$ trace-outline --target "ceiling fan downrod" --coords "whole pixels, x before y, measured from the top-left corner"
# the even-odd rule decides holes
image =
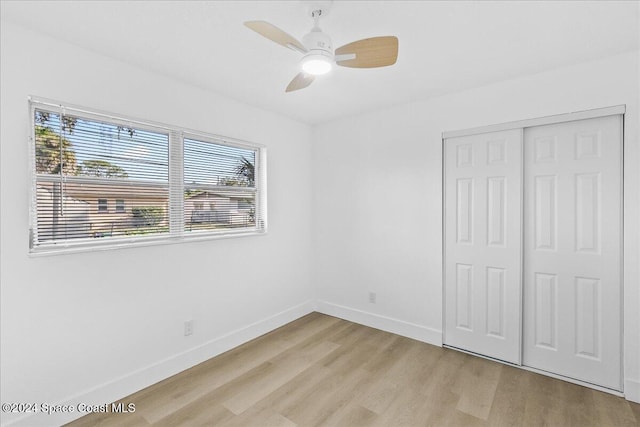
[[[314,75],[319,75],[328,73],[333,68],[334,58],[332,43],[331,38],[320,29],[319,20],[322,13],[322,9],[318,9],[311,12],[314,21],[314,25],[310,32],[303,37],[302,41],[305,47],[308,51],[301,60],[302,68],[305,72]]]

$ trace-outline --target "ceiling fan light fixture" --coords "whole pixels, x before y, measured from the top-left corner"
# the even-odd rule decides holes
[[[327,55],[322,53],[311,53],[302,58],[302,70],[307,73],[313,75],[322,75],[330,72],[333,67],[331,58]]]

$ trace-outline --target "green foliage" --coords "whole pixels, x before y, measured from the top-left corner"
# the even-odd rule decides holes
[[[121,126],[117,126],[117,136],[119,140],[121,131],[126,131],[130,138],[134,138],[133,137],[135,134],[135,130],[132,128],[128,128]]]
[[[73,133],[77,122],[77,118],[71,116],[63,115],[62,118],[62,131],[64,132]],[[43,111],[36,110],[35,121],[41,125],[45,127],[50,119],[51,113]]]
[[[82,162],[80,174],[86,176],[114,178],[127,178],[128,176],[127,172],[119,166],[113,164],[105,160],[86,160]]]
[[[73,133],[75,129],[77,122],[78,118],[73,116],[63,115],[62,118],[62,131],[64,132]],[[50,119],[52,113],[45,111],[36,110],[35,115],[35,121],[41,125],[46,126]],[[135,134],[135,129],[127,127],[121,126],[117,126],[117,135],[119,140],[122,131],[125,131],[131,139]]]
[[[240,163],[236,168],[235,174],[244,182],[248,183],[248,186],[254,186],[255,180],[255,165],[250,161],[243,156]]]
[[[75,152],[70,141],[51,128],[49,124],[52,113],[36,110],[35,114],[36,160],[36,171],[40,173],[53,174],[76,175],[114,178],[125,178],[129,176],[124,169],[107,161],[94,159],[83,161],[82,165],[78,165]],[[61,121],[62,133],[74,133],[78,118],[70,116],[63,115]],[[119,136],[121,131],[126,131],[131,138],[135,133],[134,129],[118,126],[117,131]]]
[[[220,180],[220,185],[227,186],[243,186],[245,183],[236,178],[223,178],[221,179]]]
[[[73,151],[71,142],[61,136],[48,127],[37,125],[35,126],[36,150],[36,173],[57,174],[62,173],[66,175],[78,175],[80,169],[77,164],[75,152]]]
[[[132,210],[133,222],[136,227],[155,226],[159,224],[162,220],[164,211],[162,207],[154,206],[141,206],[139,207],[133,207]]]

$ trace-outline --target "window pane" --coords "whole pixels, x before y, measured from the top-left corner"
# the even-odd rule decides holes
[[[184,138],[184,219],[185,231],[216,230],[239,228],[254,228],[256,224],[256,189],[255,174],[256,150]]]
[[[168,232],[168,135],[160,133],[67,115],[63,116],[47,111],[35,110],[35,146],[37,239],[36,243],[85,238],[89,239],[110,237],[144,235]]]
[[[184,170],[185,186],[189,185],[194,186],[203,185],[255,187],[255,165],[256,151],[243,148],[239,148],[185,138],[184,143]]]

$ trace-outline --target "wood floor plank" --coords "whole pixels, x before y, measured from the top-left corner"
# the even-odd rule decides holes
[[[262,376],[255,381],[250,388],[245,388],[240,391],[229,399],[223,402],[223,405],[237,415],[241,414],[256,403],[285,384],[304,371],[314,363],[337,349],[339,345],[329,342],[319,342],[312,346],[307,347],[296,352],[288,352],[284,360],[274,361],[269,362],[276,367],[269,375]]]
[[[354,404],[347,407],[342,416],[338,418],[336,424],[329,421],[323,425],[331,426],[330,425],[346,426],[361,427],[373,425],[377,417],[377,414],[357,404]]]
[[[411,347],[411,340],[397,335],[390,334],[385,340],[380,342],[380,350],[375,355],[371,355],[361,368],[372,373],[386,372],[396,361],[399,358]]]
[[[71,426],[134,427],[163,426],[263,426],[284,427],[307,426],[592,426],[640,426],[640,406],[615,396],[448,349],[434,346],[318,313],[313,313],[125,398],[121,402],[136,404],[136,412],[129,414],[91,414],[73,422]]]
[[[139,412],[148,413],[151,422],[155,422],[164,417],[177,408],[186,406],[212,390],[255,368],[272,357],[283,352],[294,344],[279,338],[277,330],[270,333],[270,337],[263,336],[207,361],[140,392],[139,393],[137,409]],[[155,393],[158,388],[162,388],[162,393]]]
[[[529,389],[525,406],[525,412],[523,418],[523,425],[551,425],[558,426],[565,425],[565,419],[568,412],[564,402],[559,399],[563,395],[562,386],[559,380],[536,374],[529,380]]]
[[[322,315],[318,313],[312,313],[303,317],[268,334],[266,336],[276,333],[279,339],[292,342],[297,343],[321,331],[344,323],[345,321],[334,317]],[[348,324],[351,322],[345,322]]]
[[[95,413],[83,417],[71,423],[75,427],[146,427],[151,426],[151,424],[146,421],[142,415],[138,414],[124,414],[102,413]]]
[[[334,373],[331,370],[319,364],[315,364],[270,394],[260,401],[256,403],[255,407],[259,409],[271,408],[278,413],[285,413],[290,408],[305,404],[304,402],[317,386],[321,382]]]
[[[275,371],[276,367],[268,362],[265,362],[260,365],[248,371],[224,384],[209,391],[189,403],[197,404],[200,401],[222,404],[224,400],[246,389],[250,389],[252,384],[260,378]],[[153,424],[158,422],[177,411],[187,407],[182,400],[179,400],[173,404],[169,401],[164,407],[157,408],[151,413],[147,409],[142,413],[145,418]]]
[[[256,407],[244,412],[240,415],[232,418],[221,423],[212,424],[219,427],[244,427],[248,426],[265,427],[296,427],[297,424],[270,408],[258,408]]]
[[[207,399],[199,399],[194,402],[179,409],[157,422],[153,423],[153,427],[203,427],[217,425],[234,418],[235,414],[230,411],[219,403],[213,402]]]
[[[640,414],[640,404],[630,403],[611,395],[598,392],[593,390],[589,390],[592,396],[592,400],[593,408],[596,414],[597,424],[604,427],[612,426],[627,427],[640,426],[640,418],[636,418],[634,412],[634,408],[638,409],[637,414]]]
[[[491,408],[488,420],[490,425],[509,426],[522,425],[524,420],[525,405],[527,398],[528,388],[528,384],[531,377],[537,374],[510,366],[503,366],[500,372],[500,376]]]
[[[335,422],[334,417],[339,414],[358,392],[358,387],[369,379],[371,373],[359,368],[369,356],[374,354],[382,349],[373,348],[367,342],[365,337],[371,337],[382,332],[369,328],[365,331],[360,328],[351,327],[338,334],[332,342],[341,343],[339,348],[318,362],[330,370],[330,374],[317,383],[315,388],[311,389],[304,399],[291,406],[282,409],[282,414],[300,425],[316,425]]]
[[[463,361],[459,354],[455,354],[448,350],[438,349],[430,356],[435,358],[431,364],[418,365],[418,369],[409,369],[412,375],[413,384],[408,385],[405,392],[395,392],[393,402],[381,413],[377,419],[376,425],[382,426],[393,425],[442,425],[449,417],[458,415],[455,407],[460,397],[451,391],[451,387]]]
[[[597,422],[597,415],[595,411],[593,396],[590,389],[579,385],[566,382],[560,382],[559,387],[561,391],[559,400],[563,401],[562,416],[564,425],[571,426],[580,426],[599,425]]]
[[[368,356],[375,353],[377,348],[374,344],[369,344],[363,340],[357,342],[349,345],[341,345],[334,351],[322,360],[323,365],[331,369],[339,371],[345,371],[357,369],[362,365]]]
[[[640,404],[628,402],[632,412],[634,414],[637,425],[640,426]]]
[[[179,380],[174,381],[167,385],[163,392],[158,394],[147,394],[138,401],[137,411],[143,413],[148,420],[153,423],[163,418],[178,409],[186,406],[204,396],[212,390],[227,384],[258,367],[265,364],[270,356],[286,350],[287,346],[283,346],[282,341],[274,341],[274,345],[270,344],[264,346],[264,351],[238,352],[232,357],[223,356],[227,363],[212,364],[209,370],[196,369],[190,372],[189,370],[182,373]]]
[[[452,390],[460,396],[456,409],[467,414],[483,420],[487,420],[489,415],[500,376],[501,365],[494,363],[487,364],[485,360],[481,358],[469,355],[457,374],[457,380]]]
[[[354,370],[342,371],[332,371],[332,374],[324,379],[316,386],[304,401],[300,402],[295,406],[285,409],[282,414],[300,426],[316,426],[326,424],[335,412],[340,411],[343,407],[347,405],[354,395],[353,391],[360,382],[365,380],[369,375],[366,371],[359,369]]]
[[[395,363],[387,365],[383,371],[375,375],[375,383],[356,398],[362,406],[378,414],[383,414],[401,392],[409,392],[421,390],[430,373],[430,367],[436,361],[435,357],[429,357],[429,353],[435,355],[429,348],[416,341],[404,338],[405,350],[394,359]]]

